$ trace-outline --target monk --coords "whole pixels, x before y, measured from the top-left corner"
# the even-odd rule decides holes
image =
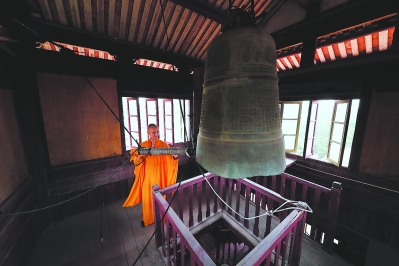
[[[147,226],[154,223],[153,198],[152,195],[152,186],[157,184],[162,188],[169,186],[177,182],[176,181],[178,166],[178,155],[138,155],[137,149],[135,149],[130,152],[131,156],[130,160],[135,164],[134,175],[135,173],[135,180],[130,193],[123,205],[123,207],[130,207],[142,202],[142,226]],[[141,148],[169,148],[170,146],[165,142],[159,139],[159,130],[158,126],[154,124],[150,124],[147,129],[149,139],[141,144]]]

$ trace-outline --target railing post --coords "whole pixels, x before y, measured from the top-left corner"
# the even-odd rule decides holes
[[[226,179],[224,177],[220,177],[219,189],[219,195],[223,200],[223,201],[227,202],[226,197],[227,196],[226,191]],[[226,209],[226,205],[221,201],[220,202],[220,207],[223,211],[224,210]]]
[[[162,234],[161,225],[162,227],[161,220],[161,213],[159,204],[156,199],[155,194],[157,193],[161,193],[159,192],[160,188],[159,185],[155,184],[152,188],[153,192],[152,191],[153,195],[154,213],[155,211],[154,220],[154,225],[156,233],[155,234],[156,247],[158,248],[162,246]]]
[[[304,234],[304,228],[306,220],[306,212],[304,211],[301,218],[296,225],[295,235],[292,237],[294,237],[294,241],[293,246],[291,249],[292,255],[292,259],[289,264],[290,265],[295,266],[299,266],[300,262],[301,253]],[[299,202],[298,204],[298,208],[305,209],[305,211],[308,207],[308,205],[307,204],[303,202]]]
[[[340,197],[342,189],[342,187],[341,183],[337,182],[333,182],[331,190],[329,205],[328,210],[328,226],[325,233],[323,245],[322,249],[326,252],[331,253],[332,251],[333,243],[337,221],[340,201]]]

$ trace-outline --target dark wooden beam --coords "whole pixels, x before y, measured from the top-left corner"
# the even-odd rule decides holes
[[[359,168],[362,151],[367,124],[370,109],[372,94],[373,81],[376,77],[369,72],[365,72],[364,75],[363,81],[360,87],[359,100],[360,100],[355,129],[348,169],[349,168],[352,172],[359,173]]]
[[[317,42],[317,37],[314,35],[310,35],[304,37],[302,46],[300,66],[301,68],[306,67],[313,66],[314,64],[314,60]]]
[[[399,69],[399,55],[392,55],[388,50],[377,54],[373,54],[339,60],[297,69],[283,71],[278,73],[280,95],[280,99],[285,100],[299,100],[320,99],[330,97],[338,98],[342,97],[347,98],[359,97],[360,93],[359,87],[365,76],[381,77],[369,80],[370,85],[376,88],[381,87],[385,90],[397,90],[397,84],[399,84],[395,79],[395,69]]]
[[[399,22],[398,18],[396,21],[394,34],[393,37],[392,45],[390,49],[392,54],[399,55]],[[399,15],[399,2],[397,2],[397,6],[396,10],[398,13]]]
[[[399,64],[399,56],[393,55],[388,51],[384,51],[382,52],[355,57],[318,64],[307,68],[300,68],[278,72],[279,84],[292,79],[299,79],[304,81],[309,80],[310,75],[314,77],[309,81],[322,80],[326,76],[335,77],[339,75],[345,74],[345,76],[363,75],[363,74],[366,69],[370,69],[376,71],[382,71],[383,68],[386,71]],[[325,76],[319,75],[323,72]]]
[[[225,20],[227,13],[210,5],[205,2],[196,0],[169,0],[167,1],[173,2],[196,13],[212,20],[218,23],[222,24]]]
[[[13,32],[17,34],[22,31],[31,35],[31,38],[39,42],[47,41],[60,42],[98,50],[106,51],[122,60],[130,61],[142,58],[172,64],[179,66],[187,66],[192,68],[205,65],[203,64],[205,63],[197,59],[161,50],[130,43],[125,41],[115,39],[83,30],[73,28],[32,18],[24,20],[25,27],[13,21]]]
[[[302,48],[302,53],[300,65],[302,67],[313,66],[314,64],[314,57],[316,49],[317,42],[317,38],[318,36],[314,34],[310,34],[304,36]],[[307,3],[306,12],[306,18],[309,19],[313,19],[318,17],[320,13],[320,1],[316,1],[316,2],[310,4],[306,1],[305,1],[301,4],[305,5]]]
[[[319,45],[323,46],[346,41],[350,39],[355,39],[359,37],[367,35],[377,31],[381,31],[389,28],[394,26],[398,23],[397,16],[391,16],[384,19],[375,21],[366,25],[354,28],[349,28],[345,30],[340,31],[336,34],[326,36],[318,39]]]
[[[8,57],[0,58],[0,82],[4,78],[4,84],[9,80],[11,87],[12,81],[9,77],[12,73],[12,66],[17,66],[23,64],[29,71],[61,74],[114,79],[119,81],[120,85],[124,85],[120,89],[121,96],[161,97],[173,97],[189,99],[192,95],[193,74],[183,73],[167,70],[137,65],[130,63],[114,61],[77,55],[67,52],[57,52],[38,49],[24,49],[21,51],[16,50],[19,56],[18,58]],[[5,68],[1,70],[3,65]]]
[[[334,32],[384,16],[390,14],[397,12],[397,5],[396,1],[386,0],[363,0],[359,1],[350,1],[322,13],[314,18],[308,18],[301,22],[295,24],[284,29],[275,32],[271,34],[275,41],[277,49],[303,42],[305,36],[313,35],[318,36],[322,36]]]
[[[191,89],[192,85],[193,75],[189,74],[137,65],[130,63],[120,62],[77,55],[67,52],[57,52],[38,49],[28,49],[18,53],[20,57],[19,59],[9,58],[5,64],[15,64],[15,60],[20,60],[32,71],[83,76],[105,78],[110,78],[118,80],[130,80],[135,86],[131,88],[149,92],[154,91],[163,91],[166,93],[171,93],[172,87],[178,89]]]

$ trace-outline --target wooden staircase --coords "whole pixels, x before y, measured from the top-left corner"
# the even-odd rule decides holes
[[[244,257],[248,254],[251,249],[248,245],[243,242],[240,238],[236,236],[230,228],[228,228],[227,224],[223,222],[199,237],[198,236],[198,240],[201,245],[215,263],[217,265],[235,265]]]

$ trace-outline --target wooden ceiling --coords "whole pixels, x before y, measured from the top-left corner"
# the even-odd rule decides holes
[[[96,37],[100,40],[107,39],[149,52],[126,54],[123,56],[156,60],[166,62],[160,58],[149,58],[148,54],[155,51],[160,54],[170,54],[190,60],[185,62],[203,62],[208,45],[221,32],[221,25],[229,8],[229,0],[211,0],[207,1],[195,0],[72,0],[25,0],[31,10],[31,16],[36,18],[36,24],[31,24],[32,28],[37,30],[43,34],[55,38],[51,40],[96,49],[101,49],[115,56],[118,51],[112,51],[112,47],[99,47],[95,44],[84,42],[84,38],[80,38],[75,34],[89,34]],[[271,12],[279,7],[277,0],[254,0],[255,15],[260,16]],[[252,0],[232,0],[231,5],[237,7],[249,7]],[[64,32],[64,38],[53,33],[57,27]],[[48,30],[44,29],[43,25],[54,28]]]
[[[2,0],[12,4],[7,10],[0,5],[0,24],[10,28],[16,40],[24,40],[17,35],[25,28],[25,34],[32,37],[33,41],[42,43],[47,50],[57,50],[51,42],[57,42],[82,55],[120,61],[130,64],[134,62],[140,65],[153,66],[165,69],[181,68],[192,69],[197,66],[204,66],[204,60],[209,43],[221,32],[221,25],[224,21],[230,5],[241,8],[250,6],[252,0]],[[288,26],[272,33],[278,49],[277,56],[282,59],[276,65],[279,70],[296,68],[300,65],[302,44],[309,37],[318,39],[315,56],[315,63],[326,62],[345,57],[345,53],[350,57],[353,47],[356,55],[355,39],[360,36],[358,30],[369,29],[374,31],[389,28],[388,43],[380,44],[391,46],[393,33],[393,26],[398,23],[390,19],[386,25],[370,26],[353,28],[354,25],[385,16],[394,14],[396,20],[397,4],[390,0],[357,0],[348,2]],[[292,13],[281,13],[282,7],[294,2],[310,2],[306,0],[253,0],[255,15],[261,25],[266,24],[276,16],[284,16],[288,20]],[[366,44],[370,37],[359,39],[359,45]],[[336,34],[331,37],[324,37],[339,30],[341,36]],[[11,17],[11,24],[7,23],[2,17]],[[342,34],[341,30],[348,27],[352,29]],[[386,34],[382,34],[380,39],[384,40]],[[333,53],[335,44],[335,50],[343,54]],[[313,61],[311,54],[306,57]],[[44,44],[49,40],[50,44]],[[344,53],[343,44],[346,49]]]

